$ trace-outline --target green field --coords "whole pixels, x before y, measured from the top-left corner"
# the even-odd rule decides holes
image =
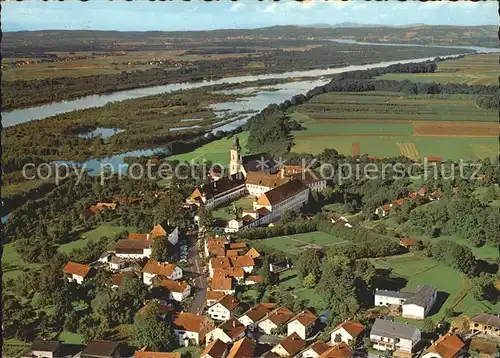
[[[83,337],[79,334],[66,331],[62,331],[58,336],[57,339],[64,343],[69,344],[83,344]]]
[[[15,249],[14,243],[11,243],[3,245],[2,266],[3,275],[2,280],[15,277],[19,275],[24,271],[39,270],[42,264],[32,263],[28,263],[24,261]]]
[[[470,287],[470,281],[456,270],[432,260],[415,254],[410,253],[403,255],[374,259],[370,260],[378,267],[383,268],[392,268],[394,275],[407,279],[406,287],[402,290],[409,291],[414,291],[418,285],[429,284],[437,288],[438,292],[438,299],[436,304],[430,313],[430,317],[436,322],[442,319],[445,309],[451,307],[457,312],[469,315],[479,312],[497,312],[500,308],[500,302],[496,305],[492,305],[487,302],[478,302],[471,295],[467,293]],[[400,321],[407,321],[417,325],[421,324],[421,322],[399,318]]]
[[[290,235],[276,237],[259,240],[255,240],[258,244],[266,246],[273,249],[282,251],[286,253],[297,253],[304,247],[310,244],[320,245],[324,247],[330,247],[336,245],[341,245],[348,242],[348,241],[332,236],[322,232],[318,231],[314,232]]]
[[[245,196],[225,206],[217,208],[217,210],[212,211],[214,217],[223,220],[231,220],[235,216],[227,212],[227,209],[232,209],[234,204],[237,208],[248,209],[253,209],[254,197],[252,196]]]
[[[438,68],[435,73],[401,74],[392,73],[381,76],[382,79],[403,80],[407,79],[416,82],[458,83],[462,83],[472,85],[498,85],[498,54],[480,54],[482,55],[467,56],[460,59],[448,60],[438,63]]]
[[[190,161],[201,162],[204,160],[222,164],[225,168],[228,166],[229,160],[230,150],[233,144],[234,138],[225,138],[207,144],[191,152],[172,156],[167,159],[172,160],[176,160],[190,162]],[[249,133],[247,132],[242,132],[237,135],[244,154],[245,154],[246,145]]]
[[[280,280],[279,285],[287,289],[299,300],[304,300],[308,302],[308,306],[314,307],[318,312],[325,307],[325,303],[321,296],[317,293],[315,288],[303,288],[300,279],[298,270],[294,268],[280,273]]]

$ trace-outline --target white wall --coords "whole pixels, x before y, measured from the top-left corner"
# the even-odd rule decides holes
[[[405,305],[402,306],[402,316],[406,318],[422,320],[425,318],[425,311],[424,307],[421,307],[414,304]]]
[[[342,335],[341,336],[342,342],[349,344],[353,337],[342,327],[331,332],[330,337],[330,342],[333,346],[334,345],[338,344],[338,342],[335,342],[335,339],[338,334]]]
[[[382,294],[377,294],[375,295],[374,304],[376,306],[381,306],[398,305],[402,305],[406,300],[407,299],[396,298],[398,297],[385,296]]]
[[[305,340],[307,338],[306,329],[298,320],[295,320],[287,324],[287,336],[289,336],[295,332],[296,333],[303,339]]]
[[[225,307],[222,304],[218,303],[208,308],[208,315],[213,319],[224,321],[228,320],[231,316],[231,312]]]
[[[268,319],[266,319],[258,324],[259,328],[267,334],[271,334],[271,332],[272,330],[277,328],[277,327],[273,322]]]

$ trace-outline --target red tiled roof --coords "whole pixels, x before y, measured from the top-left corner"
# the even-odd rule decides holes
[[[119,286],[125,278],[126,277],[133,279],[137,278],[136,274],[130,271],[127,271],[122,273],[114,275],[110,278],[114,286],[115,285]]]
[[[218,291],[214,291],[208,290],[206,294],[206,300],[218,300],[224,296],[225,294],[222,292]]]
[[[240,303],[234,296],[230,295],[225,295],[216,302],[213,304],[220,304],[231,312],[238,307]]]
[[[151,236],[154,238],[167,236],[167,232],[163,227],[163,226],[158,224],[154,226],[151,232]]]
[[[145,233],[128,233],[128,235],[127,239],[130,240],[148,240],[149,238],[149,234]]]
[[[244,332],[245,332],[246,328],[244,325],[235,318],[231,318],[220,325],[217,327],[220,329],[229,337],[233,340],[237,338],[239,336]]]
[[[255,275],[251,275],[247,277],[247,281],[250,281],[254,282],[259,283],[263,282],[263,278],[261,276]]]
[[[278,326],[282,325],[290,320],[294,315],[290,310],[285,307],[281,307],[275,310],[276,311],[271,312],[267,318],[268,319],[276,325]]]
[[[316,354],[320,355],[325,352],[331,348],[328,344],[322,341],[319,340],[315,342],[307,349],[312,349]]]
[[[251,248],[245,255],[246,256],[252,257],[254,259],[260,257],[261,255],[255,248]]]
[[[174,264],[162,263],[156,261],[152,259],[150,259],[145,266],[142,271],[147,273],[169,277],[174,271],[176,267],[176,265]]]
[[[304,310],[291,319],[291,321],[298,320],[303,326],[307,327],[314,323],[317,319],[317,316],[315,315],[311,312],[307,310]]]
[[[243,316],[247,316],[254,322],[255,322],[261,319],[268,313],[275,309],[276,305],[275,303],[260,303],[262,304],[258,304],[251,308],[246,312],[245,312]]]
[[[210,266],[211,266],[213,270],[218,269],[230,268],[231,266],[229,259],[225,257],[216,257],[210,259]]]
[[[215,269],[213,275],[215,277],[223,278],[227,277],[242,278],[244,277],[244,272],[243,268],[229,267],[230,268],[220,269]]]
[[[64,266],[63,271],[65,273],[71,274],[83,277],[86,277],[92,268],[88,265],[87,265],[76,263],[70,261]]]
[[[265,193],[260,196],[257,202],[260,205],[266,206],[271,205],[275,205],[307,189],[307,187],[301,181],[297,180],[291,180],[286,183],[271,190]]]
[[[346,321],[340,324],[335,328],[337,329],[342,328],[348,332],[353,338],[358,336],[365,331],[365,326],[360,323],[356,321]]]
[[[201,357],[208,355],[213,358],[223,358],[225,353],[229,346],[228,344],[218,339],[217,339],[208,344],[208,345],[203,351],[201,355]]]
[[[211,282],[210,285],[210,289],[213,291],[228,291],[232,290],[232,279],[228,278],[214,277]]]
[[[251,340],[245,337],[234,343],[234,344],[226,358],[254,358],[255,343]]]
[[[182,312],[174,312],[173,315],[173,325],[178,328],[190,332],[205,333],[213,329],[213,325],[209,319],[206,316],[197,314]]]
[[[241,249],[231,249],[226,251],[226,256],[229,257],[233,257],[240,256],[240,255],[242,251]]]
[[[417,244],[417,241],[415,239],[407,238],[401,238],[400,240],[400,244],[405,247],[409,247],[413,246]]]
[[[241,249],[245,249],[247,248],[247,244],[244,242],[234,242],[229,245],[230,249],[235,250]]]
[[[294,356],[306,346],[306,341],[301,338],[298,334],[294,332],[283,340],[280,344],[283,349],[288,353],[290,357]]]
[[[167,279],[163,280],[154,286],[158,287],[159,286],[167,288],[170,292],[182,293],[186,291],[188,285],[185,281],[181,282],[176,281]]]
[[[230,259],[232,266],[237,267],[246,267],[255,266],[255,263],[252,257],[248,256],[240,256],[236,257],[230,257]]]
[[[448,334],[441,337],[434,343],[428,348],[427,352],[431,353],[435,353],[439,354],[443,358],[454,358],[460,351],[465,345],[463,341],[459,337],[455,335]]]
[[[320,355],[320,358],[350,358],[354,355],[351,349],[345,342],[341,342],[341,343],[331,348],[327,351]]]

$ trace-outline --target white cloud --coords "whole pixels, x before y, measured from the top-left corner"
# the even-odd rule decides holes
[[[243,2],[239,2],[234,4],[230,7],[230,11],[233,12],[238,12],[242,10],[246,7],[246,4],[242,3]]]
[[[267,13],[275,13],[277,7],[277,3],[272,2],[274,3],[271,4],[266,6],[263,11]]]

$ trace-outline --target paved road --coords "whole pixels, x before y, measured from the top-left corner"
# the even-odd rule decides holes
[[[196,243],[193,246],[189,248],[189,258],[190,270],[193,274],[197,276],[194,280],[194,287],[192,288],[193,294],[193,300],[189,309],[189,312],[194,313],[201,313],[204,306],[205,302],[207,283],[206,277],[203,272],[203,263],[201,259],[198,254]]]

